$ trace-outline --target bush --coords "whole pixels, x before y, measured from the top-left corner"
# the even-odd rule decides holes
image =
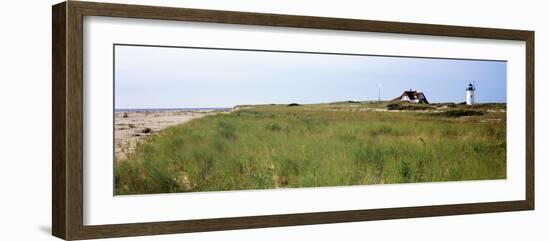
[[[407,110],[422,110],[433,109],[433,107],[431,106],[419,104],[414,104],[416,105],[411,105],[405,106],[403,107]]]
[[[288,106],[300,106],[300,104],[296,103],[292,103],[290,104],[286,105]]]
[[[396,103],[392,103],[390,104],[389,104],[386,106],[388,110],[404,110],[405,108],[405,107],[400,105]]]
[[[396,103],[391,103],[386,106],[388,110],[420,110],[433,109],[433,107],[428,105],[420,104],[401,105]]]
[[[470,116],[483,115],[483,112],[479,111],[471,110],[458,109],[454,110],[450,110],[440,113],[435,113],[437,114],[448,117],[452,117],[456,118],[466,116]]]

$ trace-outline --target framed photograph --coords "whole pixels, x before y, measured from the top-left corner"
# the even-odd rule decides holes
[[[69,240],[361,221],[528,210],[534,210],[534,32],[530,31],[317,17],[68,1],[53,6],[53,201],[52,235]]]

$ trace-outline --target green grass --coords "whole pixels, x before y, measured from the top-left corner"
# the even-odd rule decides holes
[[[506,178],[506,138],[505,113],[484,113],[480,115],[462,117],[413,112],[390,112],[346,111],[348,105],[331,104],[290,106],[278,105],[257,106],[227,114],[219,114],[196,119],[184,124],[165,129],[151,136],[149,140],[139,145],[134,153],[129,154],[126,159],[115,161],[115,191],[117,195],[130,194],[257,189],[355,185],[393,183],[433,182]],[[502,119],[501,123],[483,122],[487,119]],[[362,103],[359,108],[369,105]]]

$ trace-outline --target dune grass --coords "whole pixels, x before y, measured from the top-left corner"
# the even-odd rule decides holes
[[[115,161],[115,191],[117,195],[132,194],[284,188],[334,186],[395,183],[432,182],[506,178],[506,138],[505,113],[485,113],[481,115],[462,117],[412,112],[381,112],[340,110],[331,105],[302,105],[298,106],[266,105],[197,119],[181,125],[168,128],[151,136],[149,140],[139,145],[134,153],[129,154],[126,159]],[[485,119],[501,119],[501,122],[484,122]]]

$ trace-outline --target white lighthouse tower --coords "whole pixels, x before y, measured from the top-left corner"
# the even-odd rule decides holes
[[[467,86],[466,91],[466,104],[469,105],[473,105],[474,103],[474,95],[475,87],[471,84],[473,83],[469,83]]]

